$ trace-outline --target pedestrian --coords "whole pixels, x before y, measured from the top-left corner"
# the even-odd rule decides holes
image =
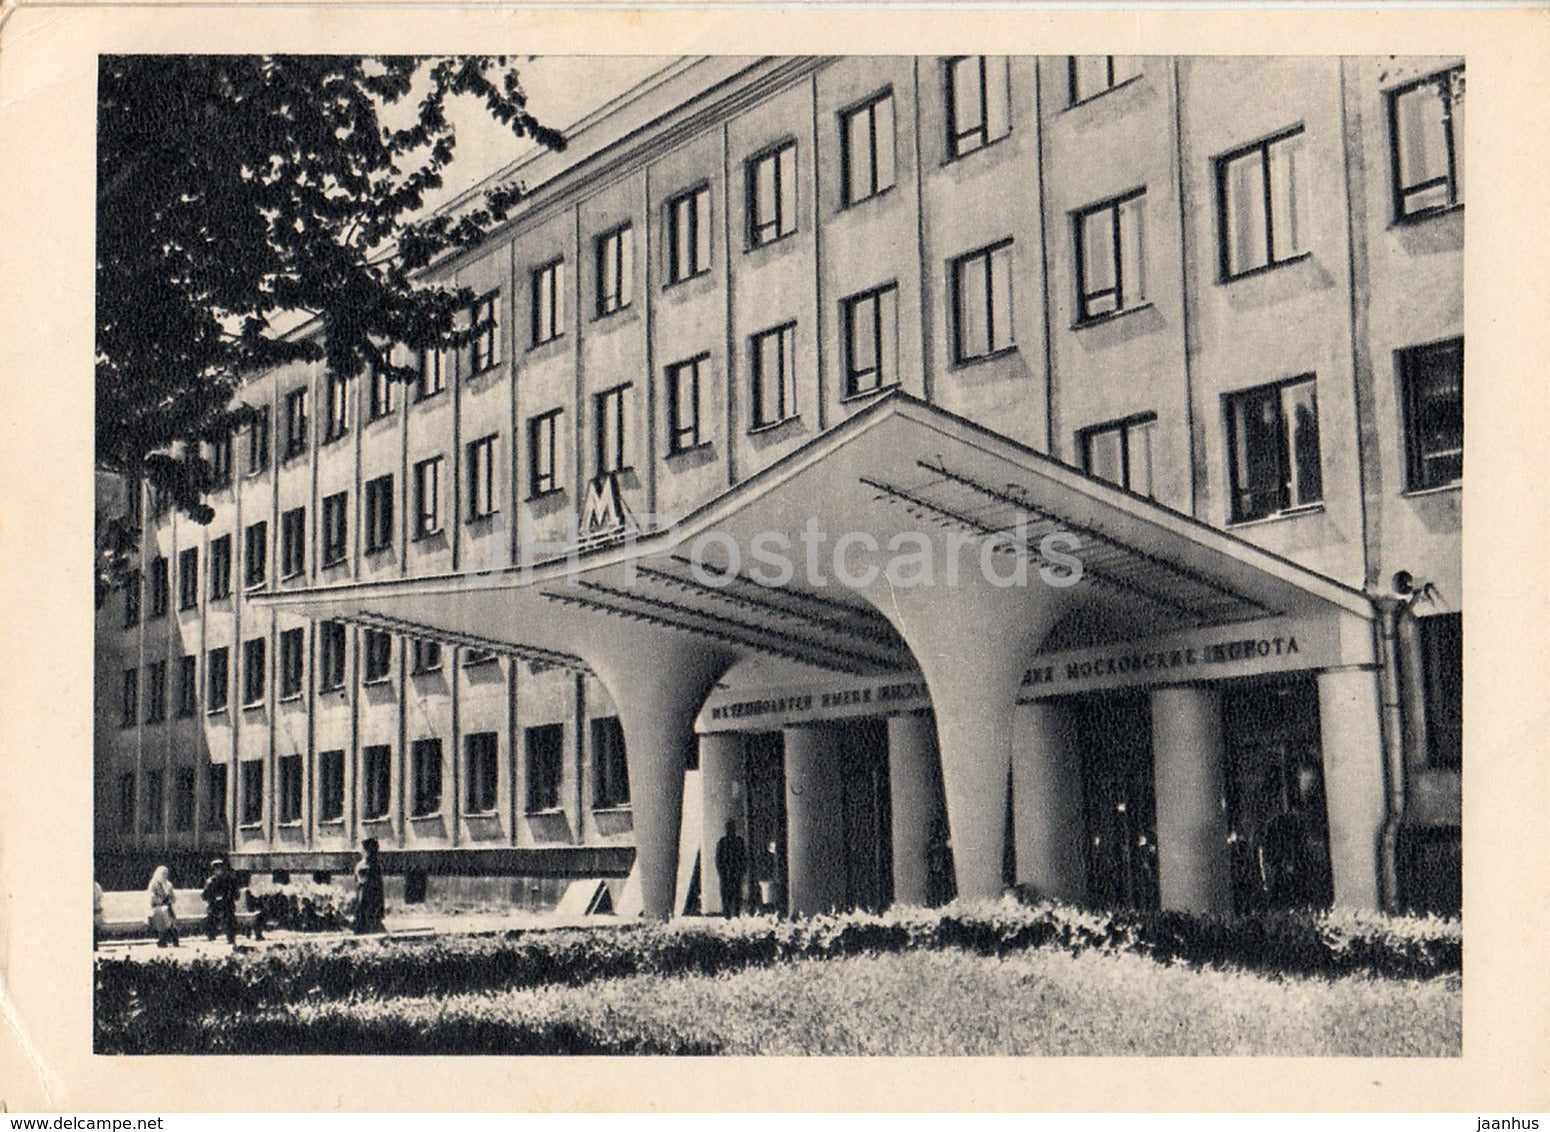
[[[385,908],[384,886],[378,857],[379,843],[376,838],[366,838],[362,844],[362,856],[355,869],[357,885],[357,901],[353,928],[356,934],[368,934],[382,931]]]
[[[205,931],[208,940],[214,941],[218,933],[224,932],[229,944],[235,946],[237,925],[236,904],[239,886],[236,875],[231,871],[225,857],[216,857],[210,862],[211,872],[204,885],[202,895],[206,905]]]
[[[717,843],[715,855],[723,914],[727,919],[740,915],[742,910],[743,885],[747,867],[747,850],[746,843],[737,831],[735,821],[730,819],[726,822],[724,834]]]
[[[1295,768],[1293,797],[1287,807],[1269,818],[1260,834],[1258,850],[1260,870],[1267,906],[1274,909],[1326,908],[1331,900],[1326,830],[1320,818],[1321,796],[1318,770],[1305,764]]]
[[[147,890],[150,907],[148,922],[156,936],[158,947],[179,946],[179,940],[175,910],[175,891],[168,866],[157,866]]]

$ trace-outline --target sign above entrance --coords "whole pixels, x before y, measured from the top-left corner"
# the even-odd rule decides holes
[[[888,676],[782,689],[718,689],[709,696],[697,722],[697,732],[736,730],[773,730],[786,725],[856,717],[900,714],[931,706],[925,682],[918,674],[897,674]]]

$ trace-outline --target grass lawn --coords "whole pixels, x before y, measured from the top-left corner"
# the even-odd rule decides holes
[[[1094,1055],[1457,1056],[1461,1050],[1461,990],[1457,974],[1414,980],[1352,975],[1336,978],[1281,976],[1164,963],[1136,954],[1031,950],[997,958],[950,949],[786,961],[710,974],[638,974],[571,984],[441,995],[316,998],[235,1017],[212,1011],[202,1028],[211,1052],[820,1054],[825,1055]]]

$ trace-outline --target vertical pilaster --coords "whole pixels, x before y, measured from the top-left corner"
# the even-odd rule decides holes
[[[1191,685],[1156,689],[1152,693],[1151,712],[1159,866],[1160,901],[1164,908],[1200,912],[1231,911],[1232,889],[1227,839],[1224,787],[1225,750],[1219,692],[1212,686]]]

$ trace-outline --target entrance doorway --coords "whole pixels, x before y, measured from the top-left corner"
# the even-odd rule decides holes
[[[745,827],[747,831],[750,906],[760,911],[786,911],[787,851],[784,756],[781,732],[761,732],[748,735],[745,747]]]
[[[1087,888],[1088,900],[1098,907],[1156,908],[1159,900],[1151,730],[1150,700],[1145,693],[1113,692],[1080,697],[1073,700],[1082,763],[1086,826]]]
[[[889,787],[888,740],[886,719],[869,717],[840,724],[839,752],[843,785],[843,820],[845,855],[845,904],[848,909],[884,910],[893,900],[891,803]]]

